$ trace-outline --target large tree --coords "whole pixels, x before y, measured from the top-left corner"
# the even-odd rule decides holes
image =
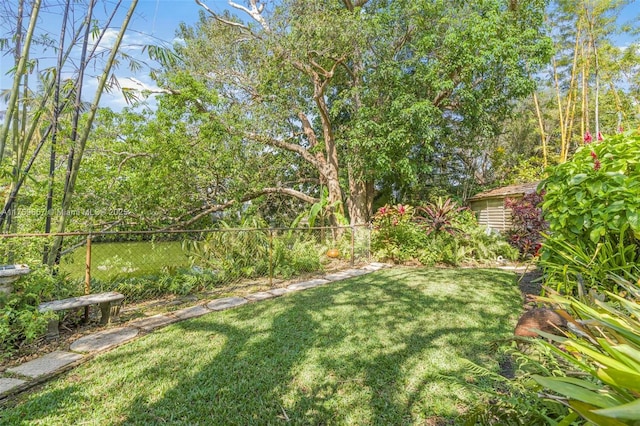
[[[214,104],[192,100],[222,126],[228,137],[239,141],[238,147],[251,147],[251,152],[292,153],[295,159],[288,169],[312,171],[299,176],[299,182],[263,181],[254,183],[255,189],[280,192],[312,203],[326,187],[330,209],[343,214],[345,202],[352,224],[367,221],[375,192],[385,186],[396,193],[408,192],[430,169],[441,148],[455,153],[457,162],[463,161],[461,154],[473,155],[476,142],[498,132],[498,124],[509,114],[512,100],[530,93],[534,86],[528,76],[544,59],[549,47],[539,32],[544,4],[538,1],[505,2],[501,1],[449,2],[372,0],[312,2],[293,0],[266,3],[250,0],[245,6],[230,2],[230,10],[220,15],[196,0],[206,11],[194,28],[183,27],[180,34],[185,43],[176,49],[182,61],[168,68],[162,83],[170,93],[179,94],[184,90],[171,76],[182,72],[218,95]],[[309,178],[317,178],[318,186],[308,186]]]

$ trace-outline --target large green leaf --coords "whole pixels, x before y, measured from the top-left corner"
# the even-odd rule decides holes
[[[616,387],[629,389],[640,393],[640,374],[636,373],[631,373],[627,371],[622,371],[610,368],[602,369],[602,368],[598,370],[597,375],[602,381]]]
[[[594,412],[597,407],[577,401],[569,401],[568,403],[570,407],[580,414],[584,418],[596,425],[603,426],[624,426],[625,424],[619,421],[609,417],[605,417]]]
[[[611,408],[601,409],[593,411],[596,414],[603,416],[610,417],[618,419],[635,420],[640,420],[640,399],[636,399],[635,401],[625,404]]]
[[[617,404],[617,400],[610,395],[603,394],[590,390],[587,384],[581,385],[577,385],[573,383],[567,383],[564,379],[566,378],[552,377],[544,377],[534,374],[533,379],[542,386],[550,390],[568,398],[584,402],[595,406],[601,408],[611,407]]]

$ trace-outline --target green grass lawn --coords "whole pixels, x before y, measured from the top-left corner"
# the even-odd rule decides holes
[[[443,376],[465,378],[469,376],[461,360],[465,357],[497,371],[497,362],[492,356],[491,342],[509,336],[521,307],[521,299],[513,273],[491,270],[454,269],[446,270],[394,268],[317,288],[175,324],[108,352],[56,379],[35,392],[23,396],[0,412],[1,424],[71,425],[170,424],[233,425],[322,424],[379,425],[426,424],[454,418],[474,400],[473,394]]]
[[[138,242],[92,243],[92,277],[103,280],[109,280],[121,276],[134,276],[155,275],[161,272],[164,267],[172,267],[176,268],[189,266],[189,260],[179,241],[159,242],[144,241]],[[72,278],[81,280],[85,275],[86,247],[82,246],[63,258],[61,265],[61,270]]]

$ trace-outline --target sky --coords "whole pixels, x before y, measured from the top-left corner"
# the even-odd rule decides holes
[[[197,22],[199,14],[203,9],[192,0],[139,0],[137,8],[123,43],[123,50],[137,58],[147,58],[142,52],[142,46],[150,44],[171,44],[175,39],[176,31],[182,22],[191,25]],[[42,0],[48,7],[43,10],[39,31],[49,32],[54,40],[59,37],[63,0]],[[121,86],[139,89],[154,89],[156,86],[148,74],[148,69],[132,72],[124,65],[115,71]],[[0,38],[8,36],[7,31],[14,23],[6,17],[16,10],[17,0],[0,0]],[[11,78],[7,73],[13,66],[13,58],[0,55],[0,90],[8,89],[11,85]],[[115,91],[104,95],[100,105],[118,110],[127,105],[121,93]],[[640,0],[632,1],[622,12],[619,23],[635,21],[640,15]],[[120,14],[115,20],[116,25],[110,30],[103,42],[107,48],[109,41],[113,42],[130,0],[123,0]],[[98,69],[94,75],[86,80],[84,100],[92,99],[97,82]],[[40,55],[39,67],[45,68],[55,63],[55,53],[52,49]],[[228,0],[204,0],[208,7],[217,12],[228,9]],[[99,0],[97,14],[104,16],[105,10],[114,6],[116,0]],[[634,40],[630,37],[620,37],[616,42],[621,46],[628,45]],[[239,3],[246,3],[242,0],[235,0]],[[0,100],[0,110],[4,109]]]

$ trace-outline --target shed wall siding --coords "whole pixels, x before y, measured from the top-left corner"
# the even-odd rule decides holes
[[[504,231],[510,229],[512,225],[511,214],[511,210],[504,207],[504,198],[489,198],[491,199],[476,200],[472,201],[470,205],[471,209],[476,213],[479,225],[487,227],[494,230]]]

